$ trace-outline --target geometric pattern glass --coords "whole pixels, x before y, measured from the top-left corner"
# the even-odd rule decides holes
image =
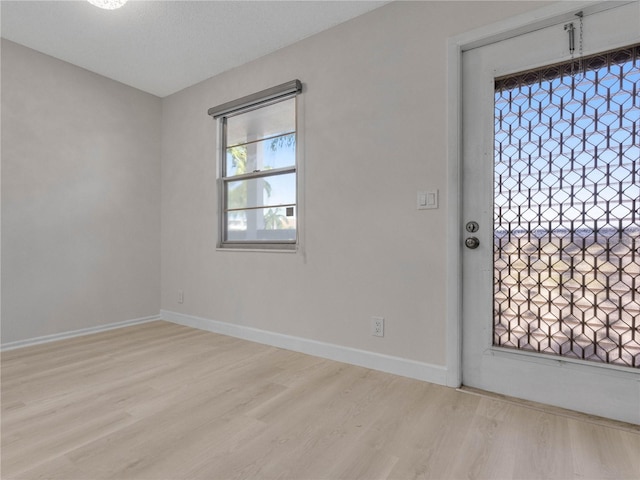
[[[640,44],[495,79],[494,232],[494,311],[493,344],[497,346],[629,367],[640,368]]]

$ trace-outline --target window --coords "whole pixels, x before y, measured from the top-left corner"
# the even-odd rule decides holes
[[[219,204],[219,247],[234,248],[295,249],[298,237],[297,216],[297,94],[301,92],[301,81],[294,81],[209,109],[209,114],[218,120],[219,136],[218,180]]]
[[[638,93],[640,82],[640,44],[583,58],[580,62],[571,61],[497,79],[495,93],[495,220],[494,241],[495,265],[495,304],[494,345],[630,367],[640,367],[640,297],[638,289],[640,282],[640,184],[638,176],[640,108]]]

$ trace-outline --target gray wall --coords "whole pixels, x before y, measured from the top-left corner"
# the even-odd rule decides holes
[[[2,344],[16,341],[154,315],[165,310],[441,365],[445,364],[446,200],[446,50],[448,37],[540,6],[540,2],[396,2],[161,100],[147,94],[4,40],[2,53]],[[216,251],[215,130],[206,108],[298,77],[306,84],[302,99],[303,187],[303,250],[294,254]],[[416,190],[440,189],[440,210],[416,211]],[[370,337],[370,316],[386,317],[386,334],[383,339]],[[177,304],[178,289],[185,291],[185,303]]]
[[[446,289],[446,234],[447,50],[447,37],[541,6],[522,2],[396,2],[163,99],[162,182],[162,309],[438,365],[445,365]],[[296,78],[304,82],[302,127],[303,155],[303,250],[296,254],[259,253],[216,251],[216,154],[215,123],[206,115],[207,108]],[[416,211],[417,190],[440,189],[440,209]],[[370,316],[385,316],[385,338],[370,336]],[[177,303],[179,289],[184,290],[184,304]]]
[[[160,297],[160,172],[161,99],[8,41],[2,41],[2,343],[16,341],[159,314]]]

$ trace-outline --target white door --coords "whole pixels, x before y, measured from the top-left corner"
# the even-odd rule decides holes
[[[480,245],[463,246],[463,385],[634,423],[640,423],[640,224],[640,61],[633,45],[640,43],[640,2],[583,10],[581,16],[559,19],[559,24],[463,52],[463,160],[462,171],[463,239],[476,238]],[[592,55],[624,47],[628,50],[598,57]],[[569,42],[572,28],[574,50],[572,55]],[[559,64],[573,59],[575,63],[565,66]]]

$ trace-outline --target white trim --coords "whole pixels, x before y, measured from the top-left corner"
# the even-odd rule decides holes
[[[506,358],[515,361],[519,361],[566,368],[593,374],[602,374],[610,377],[614,376],[640,382],[640,370],[636,368],[596,362],[573,358],[553,355],[524,350],[515,350],[504,348],[491,346],[483,353],[486,355]]]
[[[463,33],[450,39],[458,45],[465,51],[494,43],[575,19],[575,13],[581,11],[586,15],[600,12],[627,4],[637,2],[637,0],[630,0],[612,1],[608,0],[586,1],[582,0],[578,1],[563,1],[510,18],[505,20]]]
[[[276,347],[385,372],[442,385],[446,385],[447,375],[445,367],[352,348],[258,329],[165,310],[161,310],[160,315],[163,320],[178,324]]]
[[[446,360],[447,386],[460,387],[462,379],[462,319],[461,308],[462,296],[461,273],[462,225],[460,169],[462,133],[461,128],[462,94],[462,73],[461,64],[463,51],[493,43],[536,30],[557,23],[567,16],[572,17],[576,11],[587,9],[590,13],[639,0],[627,0],[619,2],[597,1],[563,1],[449,38],[447,48],[447,80],[448,90],[447,133],[448,141],[447,164],[447,196],[448,204],[447,235],[449,247],[446,254],[447,274]]]
[[[136,319],[129,320],[92,327],[76,330],[58,333],[34,338],[5,343],[0,345],[0,351],[7,351],[56,341],[76,337],[88,335],[120,328],[147,323],[154,321],[161,320],[160,314],[152,316],[143,317]]]
[[[454,388],[462,386],[462,330],[461,251],[462,239],[460,227],[462,222],[461,211],[461,187],[460,183],[461,141],[461,97],[461,70],[462,50],[461,45],[451,38],[448,44],[448,80],[447,103],[449,107],[447,118],[448,143],[447,166],[447,207],[448,211],[447,228],[447,251],[446,255],[447,273],[447,283],[446,304],[447,310],[446,325],[446,345],[447,385]]]

